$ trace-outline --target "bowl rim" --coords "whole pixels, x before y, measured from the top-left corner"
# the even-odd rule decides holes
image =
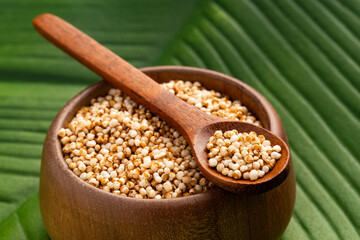
[[[89,184],[82,180],[73,172],[69,168],[64,159],[61,149],[61,144],[58,135],[58,131],[67,124],[66,119],[70,115],[74,105],[79,104],[84,97],[93,92],[95,88],[112,86],[105,81],[104,79],[87,87],[70,99],[61,109],[53,120],[46,137],[43,149],[43,158],[42,163],[50,160],[44,160],[44,155],[49,154],[45,158],[49,158],[56,163],[59,168],[58,170],[63,172],[67,178],[74,180],[77,185],[84,187],[88,191],[105,196],[123,201],[143,202],[152,203],[182,203],[184,204],[190,201],[200,201],[205,200],[212,196],[215,192],[215,195],[221,195],[225,190],[221,189],[215,185],[213,188],[205,192],[195,194],[190,196],[167,199],[140,199],[113,194],[100,189]],[[178,66],[153,66],[139,69],[146,74],[153,74],[171,72],[175,72],[180,75],[193,74],[198,74],[224,82],[243,91],[244,94],[250,95],[251,100],[256,100],[264,114],[266,129],[278,135],[286,142],[287,142],[286,136],[283,131],[281,120],[272,106],[263,96],[252,87],[238,79],[212,70],[198,68],[194,67]],[[73,114],[70,119],[74,118]]]

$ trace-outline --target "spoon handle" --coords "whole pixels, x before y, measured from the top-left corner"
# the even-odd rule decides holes
[[[60,18],[51,14],[46,13],[39,16],[33,20],[33,24],[37,31],[52,43],[67,53],[94,72],[127,94],[133,99],[170,124],[191,140],[199,129],[209,123],[214,121],[214,118],[189,105],[166,90],[156,82],[136,68],[84,33],[72,25]]]

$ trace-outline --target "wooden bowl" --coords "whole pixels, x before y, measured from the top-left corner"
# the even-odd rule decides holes
[[[83,106],[89,105],[92,98],[106,94],[111,87],[108,83],[101,81],[82,91],[72,99],[63,107],[54,120],[49,130],[44,144],[40,177],[40,207],[45,226],[51,238],[55,239],[277,239],[282,235],[291,217],[295,201],[295,176],[292,163],[289,175],[278,187],[258,195],[248,195],[234,194],[218,188],[213,189],[206,192],[183,198],[155,200],[130,198],[108,193],[92,186],[78,178],[68,167],[63,158],[60,142],[57,135],[59,129],[71,121],[77,111]],[[265,98],[251,87],[236,79],[213,71],[195,68],[185,67],[166,66],[145,68],[141,70],[160,83],[177,79],[193,81],[198,81],[208,89],[213,89],[228,95],[234,100],[239,99],[261,121],[266,128],[287,141],[285,130],[279,117],[275,110]]]

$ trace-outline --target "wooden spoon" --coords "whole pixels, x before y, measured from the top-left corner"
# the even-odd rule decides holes
[[[157,115],[181,133],[192,147],[194,157],[200,170],[206,178],[218,186],[226,190],[236,193],[259,193],[267,191],[281,184],[286,178],[290,169],[289,163],[290,153],[289,149],[284,141],[267,130],[248,123],[237,121],[232,121],[209,115],[188,104],[166,90],[153,80],[133,66],[82,32],[70,24],[54,15],[48,14],[42,14],[34,19],[33,23],[36,30],[48,40],[80,62],[112,84],[120,89],[127,94],[133,99],[147,108],[153,113]],[[264,135],[266,139],[270,140],[273,145],[280,145],[282,150],[281,157],[277,162],[272,170],[262,178],[255,181],[245,180],[236,180],[232,178],[224,176],[208,165],[208,160],[206,148],[207,142],[217,129],[225,131],[236,129],[240,132],[248,132],[252,131]]]

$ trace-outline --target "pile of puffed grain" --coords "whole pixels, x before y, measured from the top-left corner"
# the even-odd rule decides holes
[[[223,133],[222,131],[218,130],[214,134],[209,140],[207,146],[209,161],[208,159],[209,166],[214,168],[223,175],[236,179],[243,179],[247,180],[249,179],[253,181],[263,177],[266,174],[273,168],[277,160],[281,158],[281,148],[279,145],[271,146],[271,142],[262,135],[258,135],[254,132],[246,133],[240,133],[236,130],[227,131]]]
[[[184,138],[175,130],[145,108],[117,89],[111,89],[106,96],[93,99],[90,106],[81,108],[76,115],[66,127],[59,130],[59,136],[63,147],[62,151],[66,162],[70,169],[82,180],[105,191],[128,197],[157,199],[187,196],[206,191],[213,185],[200,172],[192,155],[191,149]],[[219,93],[212,90],[207,90],[197,82],[171,81],[161,85],[183,100],[205,112],[222,117],[262,125],[239,101],[231,101],[228,96]]]

